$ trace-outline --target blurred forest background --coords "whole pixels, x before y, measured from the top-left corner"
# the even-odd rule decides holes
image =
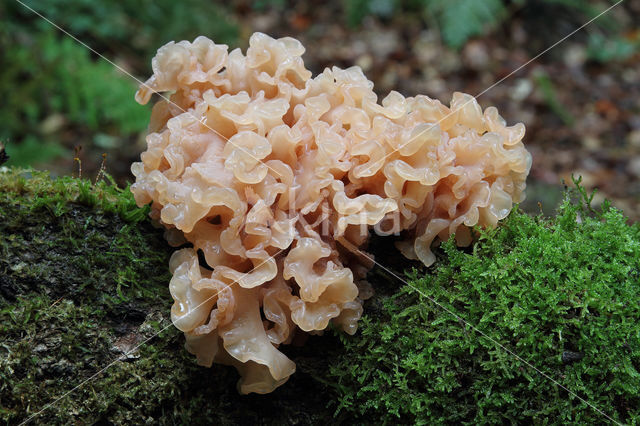
[[[249,36],[257,30],[275,37],[290,36],[300,39],[307,49],[304,60],[316,75],[327,66],[361,66],[381,97],[393,89],[407,96],[425,94],[448,105],[454,90],[477,94],[615,3],[613,1],[546,0],[358,0],[314,2],[277,0],[179,0],[48,0],[44,1],[22,0],[31,7],[143,81],[151,74],[151,60],[157,48],[171,40],[193,39],[203,34],[217,42],[245,49]],[[571,174],[582,175],[586,188],[600,188],[596,199],[609,198],[633,220],[640,220],[640,0],[625,0],[611,11],[477,99],[484,108],[494,104],[509,123],[524,122],[528,130],[524,141],[534,158],[525,209],[537,213],[540,200],[546,213],[551,213],[562,193],[561,181],[571,182]],[[128,168],[145,148],[144,135],[151,108],[134,102],[136,82],[14,0],[0,2],[0,138],[10,158],[7,164],[49,169],[56,175],[77,174],[76,152],[82,161],[82,176],[95,178],[106,153],[106,169],[121,185],[132,179]]]

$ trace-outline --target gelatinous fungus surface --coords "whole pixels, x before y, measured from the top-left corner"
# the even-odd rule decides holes
[[[493,226],[508,215],[514,202],[521,201],[532,159],[521,141],[525,130],[521,123],[508,127],[493,106],[483,111],[473,97],[456,92],[449,107],[425,96],[405,97],[393,91],[380,102],[360,67],[327,69],[313,79],[301,57],[305,48],[294,38],[275,39],[256,32],[245,55],[201,36],[192,42],[169,43],[161,48],[153,60],[154,75],[136,93],[137,102],[147,103],[154,93],[167,93],[153,108],[146,150],[132,168],[137,182],[131,187],[138,205],[151,204],[151,216],[167,227],[167,241],[176,246],[188,241],[193,246],[176,251],[171,260],[172,320],[185,333],[187,349],[196,355],[200,364],[209,366],[214,362],[234,365],[243,376],[238,385],[241,393],[273,391],[295,371],[295,365],[277,347],[291,342],[297,331],[322,332],[331,322],[352,334],[362,313],[362,300],[372,293],[365,279],[369,265],[352,248],[365,249],[370,230],[382,235],[402,233],[398,248],[406,257],[431,265],[435,259],[430,247],[435,240],[454,234],[459,245],[471,243],[470,226]],[[198,259],[200,250],[207,265]]]

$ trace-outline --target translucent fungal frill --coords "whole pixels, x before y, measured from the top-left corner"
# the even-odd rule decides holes
[[[137,101],[147,103],[155,91],[166,94],[153,108],[146,150],[132,168],[136,181],[131,188],[139,205],[152,203],[152,216],[168,228],[167,237],[171,243],[191,242],[192,247],[179,250],[171,258],[172,321],[185,334],[187,349],[195,354],[200,364],[210,366],[215,362],[234,365],[240,373],[239,392],[268,393],[287,380],[296,367],[278,348],[291,342],[296,332],[319,332],[331,322],[353,335],[362,312],[362,300],[372,292],[365,280],[367,269],[348,247],[364,248],[371,230],[381,234],[401,233],[400,252],[429,266],[435,259],[430,245],[453,234],[462,246],[471,243],[470,226],[493,226],[508,215],[514,202],[521,201],[532,159],[521,142],[525,130],[522,123],[509,127],[492,106],[483,111],[473,97],[456,92],[449,107],[425,96],[405,97],[393,91],[379,103],[372,86],[359,67],[326,69],[314,79],[301,58],[305,48],[293,38],[274,39],[256,32],[245,55],[201,36],[192,42],[170,43],[160,48],[153,62],[153,75],[136,94]],[[201,250],[206,266],[198,259]]]

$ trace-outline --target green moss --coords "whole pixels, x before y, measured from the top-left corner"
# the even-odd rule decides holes
[[[628,225],[620,212],[605,205],[602,211],[594,212],[585,201],[565,200],[554,219],[531,217],[516,210],[496,231],[479,231],[478,243],[462,251],[448,241],[439,251],[436,267],[412,271],[404,287],[383,270],[374,269],[370,277],[377,295],[367,302],[360,330],[354,337],[335,332],[309,338],[305,345],[280,348],[296,362],[297,370],[288,383],[269,395],[238,396],[235,387],[238,374],[230,367],[200,368],[183,347],[183,337],[169,322],[168,261],[171,250],[147,218],[148,209],[137,209],[129,191],[68,177],[53,180],[40,171],[11,169],[0,171],[0,421],[11,425],[39,412],[33,421],[39,424],[89,423],[244,424],[391,423],[603,423],[607,419],[499,347],[495,343],[441,308],[446,307],[618,421],[637,425],[640,414],[640,226]],[[381,263],[398,271],[417,266],[385,248],[389,242],[378,238],[370,247]],[[144,342],[138,350],[126,355],[134,346]]]
[[[147,219],[148,209],[137,208],[129,191],[120,189],[108,182],[92,185],[89,181],[65,177],[53,180],[45,173],[31,170],[10,169],[0,172],[0,421],[11,425],[45,409],[33,419],[37,424],[96,423],[116,424],[213,422],[217,424],[250,423],[308,423],[331,420],[331,412],[325,409],[324,386],[310,378],[310,371],[326,370],[328,361],[312,359],[311,354],[321,352],[320,348],[341,348],[336,338],[315,337],[304,348],[291,348],[287,353],[297,361],[299,371],[287,386],[267,396],[239,396],[235,388],[238,375],[232,367],[218,366],[208,369],[197,366],[194,358],[183,349],[183,336],[171,324],[169,318],[170,305],[168,260],[172,250],[162,238],[162,231],[152,227]],[[124,355],[142,341],[140,348],[129,355]],[[108,366],[105,370],[92,379],[93,375]]]
[[[452,240],[443,245],[444,253],[433,270],[425,274],[414,270],[408,283],[395,294],[376,301],[361,323],[361,338],[342,337],[346,350],[332,367],[330,379],[338,395],[338,410],[379,417],[389,422],[493,424],[497,423],[576,424],[601,424],[608,421],[605,417],[496,345],[495,339],[528,362],[618,421],[638,424],[640,416],[640,229],[638,225],[629,226],[621,213],[605,204],[597,213],[589,207],[585,193],[579,203],[564,200],[555,219],[534,218],[515,210],[497,230],[480,232],[480,238],[471,251],[457,250]],[[484,336],[441,307],[445,307],[482,331]]]

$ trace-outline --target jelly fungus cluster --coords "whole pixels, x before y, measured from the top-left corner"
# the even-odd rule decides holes
[[[449,107],[426,96],[406,97],[393,91],[379,103],[372,84],[358,67],[326,69],[314,79],[301,58],[305,48],[295,38],[274,39],[258,32],[251,37],[246,55],[203,37],[162,46],[153,60],[153,76],[137,91],[136,100],[145,105],[155,92],[166,94],[153,108],[147,139],[148,148],[131,168],[137,182],[131,187],[139,206],[152,203],[152,217],[166,227],[169,244],[190,246],[176,251],[170,261],[173,323],[186,335],[186,346],[203,366],[215,362],[236,366],[242,377],[237,385],[241,393],[267,393],[284,383],[295,370],[295,364],[278,349],[302,332],[321,333],[330,323],[353,335],[362,312],[362,303],[373,291],[365,279],[369,266],[355,251],[365,248],[370,232],[401,235],[396,247],[407,257],[429,265],[436,260],[430,248],[434,241],[454,234],[459,245],[471,243],[470,226],[493,226],[508,215],[514,202],[521,201],[532,158],[521,143],[525,130],[522,123],[509,127],[493,106],[483,111],[473,97],[455,92]]]

